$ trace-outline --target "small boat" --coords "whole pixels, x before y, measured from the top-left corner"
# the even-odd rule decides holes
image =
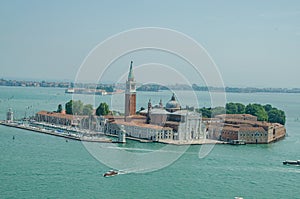
[[[289,164],[290,165],[300,165],[300,160],[295,160],[297,161],[291,160],[285,160],[287,161],[283,161],[284,166],[285,165]]]
[[[234,145],[246,145],[246,142],[243,140],[231,140],[229,143],[229,144]]]
[[[103,174],[104,177],[108,177],[118,175],[118,171],[111,170]]]

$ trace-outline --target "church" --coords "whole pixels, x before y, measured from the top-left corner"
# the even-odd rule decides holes
[[[149,100],[147,109],[139,112],[139,114],[136,113],[136,85],[133,68],[133,63],[131,60],[127,81],[126,79],[125,98],[125,112],[124,116],[118,116],[108,117],[105,129],[105,134],[118,134],[122,128],[126,131],[126,136],[160,142],[172,143],[177,141],[180,142],[188,142],[205,138],[205,126],[202,122],[202,118],[201,114],[193,111],[182,109],[174,93],[164,107],[162,101],[156,106],[152,106],[151,100]]]

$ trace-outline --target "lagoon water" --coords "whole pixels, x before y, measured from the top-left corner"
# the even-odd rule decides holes
[[[223,198],[233,198],[237,196],[245,198],[300,198],[299,184],[300,174],[300,167],[283,165],[282,161],[288,159],[295,160],[300,159],[300,99],[300,94],[257,93],[247,94],[230,93],[226,96],[228,101],[247,103],[269,103],[285,111],[287,116],[287,121],[286,125],[288,136],[284,139],[278,142],[266,145],[247,145],[243,146],[215,145],[211,152],[204,158],[199,158],[198,154],[201,146],[190,146],[184,154],[176,161],[167,167],[149,173],[130,173],[109,178],[105,178],[101,175],[111,168],[98,161],[92,156],[81,142],[65,139],[18,129],[0,126],[0,198]],[[19,118],[33,114],[39,110],[55,110],[59,103],[63,104],[71,99],[71,95],[65,94],[63,89],[53,88],[0,87],[0,119],[5,119],[7,108],[13,108],[15,117]],[[156,104],[161,98],[165,104],[171,96],[171,92],[156,92],[158,93],[140,92],[137,96],[137,107],[146,106],[149,98]],[[92,100],[90,96],[86,97],[86,101],[95,100],[97,105],[100,101],[108,102],[115,109],[122,111],[124,95],[120,94],[112,96],[97,96]],[[130,141],[123,145],[114,144],[117,147],[131,149],[145,149],[145,152],[157,149],[164,146],[156,143],[142,143]],[[186,96],[179,99],[182,104],[196,104],[191,100],[193,95],[186,91],[176,91],[177,96]],[[196,93],[200,106],[210,106],[210,99],[208,93],[202,92]]]

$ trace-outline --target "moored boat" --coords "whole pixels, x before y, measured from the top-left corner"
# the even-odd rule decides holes
[[[229,143],[229,144],[234,145],[244,145],[247,143],[243,140],[231,140]]]

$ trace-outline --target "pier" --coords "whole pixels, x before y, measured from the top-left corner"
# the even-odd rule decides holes
[[[121,135],[102,133],[104,132],[97,132],[80,129],[75,128],[66,126],[60,126],[47,123],[39,122],[35,122],[28,124],[19,123],[15,122],[11,122],[4,120],[0,121],[0,125],[15,128],[32,131],[34,132],[41,133],[73,140],[90,142],[109,143],[125,143],[127,139],[144,143],[150,143],[154,141],[150,140],[139,138],[128,136],[121,141],[119,137]],[[183,145],[194,145],[215,144],[229,144],[228,142],[209,139],[191,140],[181,141],[177,140],[173,140],[161,140],[155,141],[162,144]],[[118,139],[112,140],[103,136],[113,137]],[[103,137],[98,137],[102,135]]]
[[[121,142],[118,140],[114,140],[103,137],[96,137],[99,136],[105,136],[118,138],[118,135],[112,134],[106,134],[102,132],[98,132],[90,131],[79,129],[72,128],[65,126],[59,126],[46,123],[36,123],[38,122],[33,123],[33,124],[42,126],[48,128],[53,128],[53,130],[46,129],[41,127],[34,126],[27,124],[21,124],[14,122],[9,122],[5,120],[1,120],[3,121],[0,121],[0,125],[15,128],[32,131],[34,132],[41,133],[64,138],[69,139],[80,141],[92,142],[107,143],[124,143],[123,141]],[[147,140],[138,138],[130,137],[126,137],[126,139],[142,142],[143,143],[152,142],[151,140]],[[62,132],[58,132],[55,130],[61,130],[69,132],[75,132],[79,134],[73,134],[69,133],[69,134]],[[86,136],[86,134],[90,135],[91,136]],[[92,136],[95,135],[97,136]]]
[[[82,134],[73,134],[59,133],[54,130],[50,130],[38,127],[22,124],[20,124],[13,122],[0,121],[0,125],[26,130],[32,131],[34,132],[46,134],[54,136],[62,137],[68,139],[77,140],[77,141],[96,142],[107,143],[111,143],[114,142],[110,139],[103,137],[96,137],[86,136],[82,136]]]

